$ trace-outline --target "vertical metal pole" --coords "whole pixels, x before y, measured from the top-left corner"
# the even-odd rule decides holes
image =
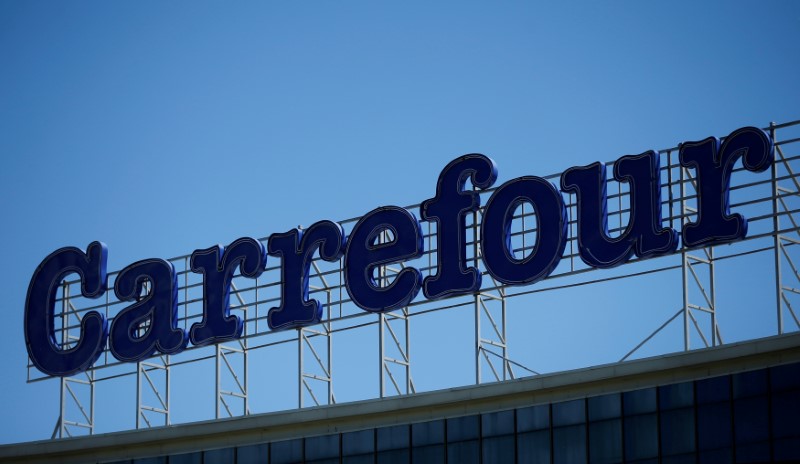
[[[384,333],[385,313],[378,313],[379,323],[379,382],[380,398],[385,398],[384,360],[385,361]]]
[[[59,438],[64,438],[66,426],[65,424],[66,418],[66,391],[67,385],[66,377],[61,377],[60,380],[61,387],[60,396],[60,406],[59,433]],[[63,287],[62,296],[62,329],[61,338],[62,347],[65,346],[67,339],[67,332],[68,322],[66,319],[67,301],[69,294],[69,288],[65,279],[62,283]]]
[[[141,394],[141,371],[142,367],[140,362],[137,362],[136,389],[136,429],[140,429],[141,425],[142,401]]]
[[[60,381],[61,390],[60,388],[60,408],[58,428],[58,438],[64,438],[65,420],[65,403],[66,379],[61,376]]]
[[[171,391],[170,382],[170,358],[168,354],[165,358],[166,365],[165,368],[165,384],[166,382],[165,390],[166,404],[165,425],[169,426],[171,423],[170,410],[171,412],[170,400]]]
[[[215,347],[216,353],[215,361],[216,365],[215,380],[215,397],[216,401],[215,414],[216,419],[219,419],[221,411],[220,406],[220,401],[221,397],[220,393],[221,389],[220,383],[221,383],[221,364],[220,360],[221,356],[221,347],[218,343]]]
[[[326,329],[327,337],[327,356],[328,378],[328,400],[327,404],[329,405],[333,404],[333,390],[332,383],[333,379],[332,364],[332,327],[330,319],[331,319],[331,304],[332,300],[331,291],[327,289],[326,293],[327,297],[327,303],[326,307],[327,315],[327,325]]]
[[[717,331],[717,325],[715,289],[715,275],[714,252],[714,247],[708,247],[709,267],[709,281],[710,289],[709,289],[711,304],[711,325],[712,335],[711,333],[712,346],[717,346],[718,342]]]
[[[303,380],[304,382],[303,374],[304,370],[303,365],[303,331],[302,327],[297,329],[298,337],[298,408],[303,408]]]
[[[507,328],[506,305],[506,300],[503,295],[501,298],[502,322],[503,350],[503,359],[502,380],[507,380],[510,373],[509,356],[508,351]]]
[[[243,415],[249,415],[249,373],[248,375],[249,368],[248,351],[245,340],[245,344],[243,354],[243,366],[244,370],[243,374],[244,380],[244,388],[245,388],[243,401],[244,405]]]
[[[405,315],[405,338],[406,360],[407,362],[405,367],[406,371],[406,394],[411,394],[411,373],[410,338],[410,327],[409,318],[410,312],[408,308],[404,308],[403,311]]]
[[[684,324],[684,351],[690,350],[689,313],[688,267],[690,264],[688,258],[688,254],[684,246],[681,253],[682,263],[683,308]],[[681,185],[681,210],[682,218],[681,223],[685,225],[687,212],[686,201],[686,182],[688,182],[688,177],[686,174],[686,168],[681,167],[680,171],[681,173],[680,179]]]
[[[476,384],[481,384],[481,366],[480,357],[481,353],[480,322],[480,288],[474,297],[475,350],[475,362]],[[478,254],[478,214],[476,210],[473,214],[473,256],[477,258]],[[472,190],[475,190],[474,185]]]
[[[92,368],[87,376],[89,378],[90,396],[90,414],[89,434],[93,436],[94,429],[95,417],[94,413],[95,399],[94,371]]]
[[[249,305],[243,308],[243,317],[244,321],[243,326],[242,357],[243,355],[243,381],[244,385],[243,400],[243,415],[245,416],[249,415],[249,366],[248,331],[249,313],[256,312],[251,310]]]
[[[772,201],[774,258],[776,290],[776,302],[777,314],[778,334],[784,334],[783,307],[782,296],[783,292],[781,262],[781,249],[782,245],[780,239],[779,201],[778,178],[778,171],[777,162],[773,161],[771,168],[772,184]],[[770,136],[775,143],[775,122],[770,122]]]
[[[385,330],[384,325],[386,321],[385,313],[378,313],[379,331],[379,398],[385,398],[385,381],[384,376],[385,354]],[[386,285],[386,266],[381,266],[379,269],[379,278],[380,286],[382,287]],[[385,243],[388,239],[386,230],[383,230],[380,235],[380,243]]]

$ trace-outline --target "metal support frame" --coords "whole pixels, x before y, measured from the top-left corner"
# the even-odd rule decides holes
[[[266,340],[273,333],[263,327],[266,316],[258,311],[273,306],[280,296],[273,296],[277,285],[274,278],[253,282],[236,275],[232,287],[232,310],[239,311],[246,321],[241,339],[211,347],[190,347],[176,363],[168,356],[156,356],[120,372],[121,364],[106,351],[94,367],[79,375],[60,379],[60,410],[52,438],[94,433],[95,419],[95,383],[124,376],[136,377],[136,428],[170,424],[170,371],[173,366],[213,359],[215,364],[215,418],[249,414],[248,351],[286,343],[298,343],[298,407],[334,404],[332,342],[333,333],[377,324],[379,343],[379,397],[415,393],[410,354],[410,319],[415,316],[456,307],[470,307],[474,316],[474,343],[475,383],[501,381],[536,372],[510,359],[506,317],[507,299],[572,286],[555,284],[556,279],[595,271],[582,265],[577,258],[575,218],[570,219],[568,245],[562,265],[535,288],[507,287],[491,278],[483,266],[478,242],[481,210],[467,217],[468,257],[484,275],[481,291],[443,303],[417,299],[405,307],[374,315],[359,310],[346,295],[342,260],[333,266],[314,258],[310,289],[317,299],[325,301],[326,317],[320,324],[299,329],[297,338],[278,335]],[[800,121],[769,126],[776,153],[770,177],[731,182],[740,199],[730,207],[754,209],[749,235],[738,247],[684,249],[659,263],[649,260],[643,272],[619,273],[608,278],[584,281],[580,285],[660,272],[681,272],[681,302],[663,323],[620,360],[626,360],[668,326],[679,320],[682,350],[723,344],[717,313],[715,264],[724,260],[762,253],[767,264],[775,270],[776,334],[800,330],[800,319],[796,310],[800,293],[800,180],[795,172],[800,161],[800,138],[796,135],[777,141],[776,130],[791,127],[797,132]],[[668,194],[661,206],[670,212],[665,220],[676,230],[696,215],[696,183],[691,170],[681,167],[675,157],[679,149],[661,150],[663,187]],[[119,302],[109,302],[108,292],[104,303],[72,304],[81,300],[78,281],[63,281],[56,301],[61,303],[60,341],[63,347],[73,346],[79,338],[81,316],[87,311],[100,309],[110,321]],[[200,315],[197,307],[200,278],[189,270],[189,255],[170,260],[183,277],[181,286],[183,313],[178,319],[185,331]],[[533,253],[531,238],[536,235],[535,211],[523,204],[515,213],[511,240],[514,253]],[[618,216],[618,230],[623,230],[630,210],[627,186],[622,182],[609,205],[609,214]],[[434,272],[436,248],[435,223],[427,222],[425,258],[428,266],[411,263],[424,274]],[[404,263],[379,268],[375,277],[380,285],[388,285],[403,268]],[[36,368],[29,362],[28,382],[36,382],[50,377],[36,375]],[[576,207],[574,197],[567,195],[567,210],[572,216]],[[382,241],[394,240],[386,230],[379,236]],[[281,266],[273,264],[267,271],[277,275]],[[345,229],[359,218],[340,222]],[[481,195],[490,196],[495,189],[486,189]],[[149,320],[139,329],[146,332]]]
[[[223,417],[223,409],[226,417],[231,417],[250,414],[248,390],[248,339],[247,335],[248,327],[245,322],[243,329],[242,338],[231,342],[217,344],[215,348],[215,368],[216,374],[215,395],[216,401],[215,418]],[[231,295],[236,298],[238,304],[231,309],[240,309],[243,313],[241,317],[246,322],[249,308],[235,282],[231,282]]]
[[[65,377],[60,380],[60,414],[51,438],[62,438],[94,433],[94,382],[93,375],[89,373],[84,373],[86,378],[76,377]],[[88,394],[88,404],[86,398]]]
[[[492,281],[493,291],[482,291],[475,294],[474,299],[475,349],[475,379],[476,385],[485,382],[500,381],[515,378],[508,354],[506,304],[506,296],[505,289],[496,281],[491,276],[487,275]],[[480,217],[480,212],[475,212],[472,216],[473,223],[470,228],[473,233],[472,239],[473,247],[474,266],[479,269],[480,248],[478,244]],[[526,216],[524,203],[521,207],[520,217],[522,225],[522,250],[525,250],[525,224]],[[488,372],[491,376],[484,375]],[[487,372],[484,367],[488,368]]]
[[[684,350],[688,351],[691,347],[692,327],[699,336],[705,347],[715,346],[722,341],[717,320],[715,298],[715,280],[713,247],[707,247],[694,250],[682,250],[683,322]],[[683,223],[689,222],[691,214],[698,214],[698,209],[688,204],[687,184],[692,186],[696,193],[697,187],[697,181],[691,174],[688,168],[681,167],[681,199]],[[698,320],[699,314],[706,314],[710,320],[709,328],[704,330]],[[701,298],[697,299],[698,293]]]
[[[381,371],[380,376],[380,397],[409,394],[415,393],[415,388],[411,374],[409,316],[408,307],[393,311],[379,314],[379,343]],[[392,386],[394,394],[386,394],[387,377]],[[388,340],[385,334],[389,334]],[[386,342],[391,339],[391,343]]]
[[[704,347],[715,346],[723,342],[717,321],[715,295],[714,260],[712,248],[703,248],[690,252],[682,252],[683,311],[683,321],[684,350],[688,351],[691,347],[692,333],[696,333],[700,338]],[[702,316],[706,316],[709,320],[708,327],[704,328]]]
[[[800,182],[781,146],[776,143],[775,151],[776,157],[771,169],[772,179],[773,237],[776,284],[776,300],[778,333],[782,334],[788,331],[786,325],[786,316],[791,317],[793,330],[800,329],[800,321],[792,305],[800,293],[800,273],[796,264],[798,257],[797,245],[800,245],[800,219],[796,218],[796,203],[800,198]],[[771,124],[771,136],[775,141],[775,125]],[[790,225],[789,232],[782,233],[783,228]]]
[[[416,392],[411,373],[410,340],[409,309],[406,307],[378,314],[379,362],[379,398],[390,396],[411,394]],[[378,277],[381,285],[388,285],[390,276],[395,276],[403,270],[404,266],[401,262],[400,267],[382,266],[378,269]],[[385,243],[393,239],[386,230],[380,234],[380,240]],[[387,387],[390,383],[392,387],[391,393],[387,393]]]
[[[137,398],[136,429],[163,425],[170,425],[170,379],[169,356],[159,356],[137,363],[136,394]]]
[[[61,377],[60,382],[60,412],[51,438],[63,438],[94,433],[95,392],[95,374],[92,369],[75,376],[69,377]],[[70,283],[63,281],[61,287],[62,299],[61,324],[61,346],[70,346],[78,341],[79,337],[71,335],[71,330],[80,330],[81,314],[72,304],[70,300]],[[70,326],[70,316],[78,323]]]
[[[148,427],[170,425],[170,379],[169,356],[161,355],[136,363],[136,417],[135,424],[137,429]],[[149,327],[150,323],[148,319],[138,327],[138,335],[143,336]],[[143,289],[145,294],[150,291],[150,282],[144,282]]]
[[[298,367],[299,376],[298,391],[298,408],[306,407],[305,397],[309,397],[315,406],[335,403],[335,397],[333,392],[332,363],[332,339],[331,326],[329,321],[313,328],[305,327],[298,329],[298,354],[299,358]],[[307,357],[306,353],[311,355],[315,362],[310,363],[306,362]],[[322,403],[319,398],[324,398]],[[325,391],[320,391],[320,384],[321,388]]]
[[[625,361],[639,349],[682,315],[682,325],[683,351],[691,350],[692,333],[698,335],[704,347],[715,346],[723,343],[717,319],[715,281],[715,260],[712,246],[690,250],[684,249],[680,252],[681,259],[682,305],[672,316],[624,356],[619,361]],[[689,169],[673,164],[671,150],[667,154],[667,175],[671,180],[672,168],[678,166],[679,172],[679,187],[680,209],[678,227],[692,220],[691,216],[697,214],[697,209],[690,201],[694,196],[687,187],[691,185],[692,191],[696,192],[697,184]],[[672,193],[670,185],[670,198]]]
[[[508,348],[506,328],[506,299],[502,289],[495,292],[480,292],[474,296],[476,347],[476,385],[485,382],[508,380],[515,378],[508,354]],[[488,367],[491,376],[487,377],[483,366]]]
[[[311,327],[304,327],[297,329],[298,335],[298,407],[306,407],[306,398],[310,399],[315,406],[336,403],[333,389],[332,364],[333,349],[332,340],[331,308],[333,287],[315,262],[311,262],[314,273],[309,276],[310,279],[316,276],[321,285],[308,285],[312,291],[322,291],[325,296],[324,310],[326,314],[325,321],[318,325]],[[313,358],[313,362],[306,362],[309,355]],[[343,272],[340,265],[339,273]]]

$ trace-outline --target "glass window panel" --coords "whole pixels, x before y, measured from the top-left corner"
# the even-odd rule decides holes
[[[623,407],[625,415],[630,415],[654,412],[656,409],[656,392],[655,388],[647,388],[623,393]]]
[[[268,444],[257,444],[259,445],[254,445],[238,447],[236,459],[237,464],[266,464],[268,455]]]
[[[733,396],[735,399],[765,394],[767,391],[767,370],[763,369],[761,370],[741,373],[732,375]]]
[[[698,460],[699,464],[718,464],[733,463],[733,452],[732,448],[722,448],[717,450],[700,451],[698,454]]]
[[[568,464],[586,462],[587,453],[586,446],[586,426],[582,424],[573,426],[556,428],[553,429],[553,462],[556,464]]]
[[[716,403],[712,404],[697,405],[698,450],[708,450],[732,446],[732,434],[731,411],[729,403]]]
[[[339,457],[333,457],[329,458],[317,459],[303,461],[307,464],[339,464]]]
[[[472,439],[476,439],[480,437],[480,433],[479,429],[480,425],[480,416],[477,415],[473,416],[469,416],[447,419],[447,442],[453,442]]]
[[[751,463],[770,462],[770,447],[768,442],[759,442],[761,443],[743,444],[737,443],[735,450],[736,460],[737,463]]]
[[[505,436],[499,436],[484,438],[482,442],[482,450],[483,462],[488,463],[513,463],[515,454],[515,439],[513,435],[507,435]]]
[[[796,390],[800,389],[800,363],[792,364],[774,367],[770,369],[770,380],[772,392],[790,390]]]
[[[412,424],[412,444],[415,448],[420,445],[437,444],[444,442],[444,420],[437,420],[428,422]]]
[[[796,438],[778,439],[773,441],[773,449],[775,461],[792,462],[800,462],[800,439]]]
[[[189,453],[169,456],[168,464],[202,464],[202,452],[192,452],[194,453]]]
[[[512,434],[514,433],[514,411],[512,410],[485,414],[481,416],[482,423],[481,432],[482,436],[487,437]]]
[[[675,409],[683,407],[689,407],[693,405],[694,401],[694,386],[693,382],[685,382],[683,383],[675,384],[664,386],[659,388],[659,407],[662,409]]]
[[[661,444],[662,454],[666,456],[682,454],[695,451],[695,434],[694,411],[690,408],[662,411],[660,416],[661,424]]]
[[[337,457],[340,455],[339,448],[339,434],[334,434],[332,435],[319,436],[306,438],[305,443],[305,460],[316,460],[328,458]]]
[[[532,432],[519,433],[517,439],[517,446],[518,462],[521,464],[550,464],[551,449],[550,430],[546,429]]]
[[[558,403],[552,404],[553,426],[573,425],[585,422],[585,399],[579,399],[570,401]]]
[[[800,392],[796,391],[786,391],[772,394],[772,432],[774,438],[780,438],[796,436],[800,436]]]
[[[517,409],[517,432],[524,432],[544,429],[549,428],[550,422],[550,414],[549,405],[539,405],[530,407]]]
[[[655,414],[649,414],[624,418],[624,439],[625,457],[629,460],[633,460],[650,458],[658,456],[658,429],[657,419]]]
[[[590,421],[591,421],[621,417],[621,399],[620,394],[609,394],[611,395],[606,395],[588,398],[588,416]]]
[[[303,439],[295,439],[291,440],[270,443],[270,464],[289,464],[302,462],[303,458]]]
[[[208,450],[203,452],[203,458],[204,462],[227,462],[231,463],[234,462],[235,451],[234,448],[223,448],[225,449]]]
[[[713,378],[700,380],[695,383],[697,399],[698,404],[726,401],[730,399],[730,376],[721,376]]]
[[[765,396],[734,400],[734,421],[735,439],[737,443],[746,443],[755,442],[768,439],[769,424],[768,421],[768,402]]]
[[[608,421],[594,422],[589,425],[589,462],[594,463],[603,463],[622,462],[622,419],[613,419]]]
[[[132,464],[167,464],[167,456],[159,456],[157,457],[153,457],[134,459]],[[124,462],[128,463],[132,461],[120,461],[114,464],[121,464]]]
[[[689,453],[687,454],[676,455],[668,456],[663,456],[661,462],[663,464],[696,464],[697,458],[694,453]]]
[[[616,463],[622,461],[622,425],[620,419],[608,420],[589,424],[589,457],[591,463]]]
[[[373,453],[375,449],[375,434],[374,429],[370,429],[360,431],[345,433],[342,434],[342,455],[349,456],[364,454]]]
[[[383,451],[377,453],[377,460],[378,464],[410,464],[410,451],[407,447],[406,449],[398,449]]]
[[[479,440],[475,440],[463,441],[454,443],[450,442],[447,446],[447,462],[455,464],[468,464],[473,463],[478,464],[480,461],[480,447]]]
[[[410,445],[410,429],[408,425],[401,425],[399,426],[385,427],[377,429],[377,447],[379,451],[408,448]]]
[[[364,454],[348,456],[342,456],[342,464],[374,464],[375,460],[375,453],[370,453],[368,454]],[[338,460],[333,463],[338,464]]]
[[[445,455],[445,450],[444,445],[429,445],[425,446],[414,446],[411,451],[412,453],[412,462],[417,463],[444,463]]]

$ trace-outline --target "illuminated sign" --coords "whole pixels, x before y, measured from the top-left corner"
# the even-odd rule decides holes
[[[475,214],[482,205],[478,191],[492,188],[498,176],[495,162],[482,154],[468,154],[450,162],[439,175],[435,196],[422,202],[419,213],[422,220],[436,223],[436,266],[423,281],[420,270],[405,265],[389,285],[380,286],[375,271],[385,265],[404,263],[422,256],[424,251],[422,225],[412,212],[397,206],[380,207],[362,216],[347,236],[341,225],[324,219],[307,228],[270,235],[265,246],[254,238],[240,238],[226,247],[217,245],[191,253],[191,271],[202,275],[202,318],[186,331],[177,325],[177,278],[173,264],[159,258],[140,261],[123,268],[115,279],[114,294],[119,301],[132,303],[115,315],[109,329],[107,318],[95,310],[82,315],[79,341],[68,350],[56,341],[55,306],[58,287],[67,274],[79,274],[83,298],[100,298],[107,290],[107,247],[101,242],[91,242],[85,252],[75,247],[60,248],[44,259],[34,273],[27,293],[24,323],[26,345],[32,363],[46,375],[69,376],[90,368],[108,344],[111,354],[122,362],[137,362],[156,354],[177,354],[190,345],[206,345],[240,338],[244,321],[229,312],[231,283],[238,270],[243,277],[256,278],[265,270],[268,256],[281,258],[280,305],[269,310],[268,323],[272,330],[296,328],[319,323],[323,313],[322,303],[309,297],[309,271],[314,255],[332,263],[343,259],[346,290],[353,303],[367,312],[382,312],[407,306],[421,291],[427,300],[472,294],[481,289],[481,273],[467,257],[467,216]],[[629,224],[619,236],[611,237],[608,232],[606,165],[599,163],[569,168],[561,175],[560,189],[541,177],[525,176],[512,179],[494,190],[483,208],[478,245],[488,275],[506,285],[529,285],[550,276],[562,257],[568,237],[567,211],[561,192],[574,193],[577,199],[577,241],[581,259],[592,268],[608,268],[622,264],[635,257],[646,258],[670,254],[679,247],[679,236],[684,249],[738,241],[747,235],[747,220],[739,214],[730,214],[729,195],[731,172],[740,158],[746,171],[761,172],[773,165],[773,141],[759,128],[745,127],[730,134],[722,143],[715,137],[680,145],[680,165],[693,170],[697,184],[696,221],[685,223],[680,232],[662,225],[659,156],[655,151],[619,158],[613,165],[613,178],[630,186]],[[511,248],[511,227],[515,210],[524,203],[532,206],[537,218],[536,242],[530,254],[517,259]],[[465,189],[468,180],[475,189]]]

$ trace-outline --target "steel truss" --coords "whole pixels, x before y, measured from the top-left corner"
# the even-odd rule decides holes
[[[95,370],[88,370],[73,377],[61,377],[60,382],[60,411],[51,438],[63,438],[94,433],[95,379]],[[64,281],[60,287],[62,311],[60,315],[61,323],[61,340],[62,346],[71,347],[78,343],[80,333],[75,334],[81,323],[81,312],[77,310],[70,300],[70,283]],[[75,321],[71,325],[70,320]]]
[[[629,360],[667,328],[680,324],[680,349],[686,350],[721,345],[727,309],[718,305],[718,288],[726,284],[716,276],[718,263],[753,254],[769,255],[775,284],[775,335],[800,330],[797,308],[800,303],[800,198],[800,121],[768,127],[777,151],[770,173],[738,177],[743,168],[733,169],[731,208],[745,210],[751,226],[746,239],[730,246],[681,250],[673,255],[598,273],[580,261],[577,243],[576,205],[574,195],[564,193],[568,214],[569,239],[561,262],[549,278],[532,286],[510,287],[493,280],[482,263],[478,241],[482,209],[467,219],[467,257],[482,273],[482,287],[476,294],[428,302],[421,294],[405,307],[373,315],[356,307],[346,293],[342,260],[332,264],[317,258],[312,261],[309,292],[325,306],[321,323],[291,331],[270,331],[265,323],[269,307],[279,306],[280,259],[272,259],[266,272],[256,281],[235,275],[231,295],[231,312],[244,318],[244,331],[241,339],[212,346],[190,347],[179,355],[154,357],[132,365],[116,361],[106,350],[91,369],[78,375],[60,379],[60,408],[52,438],[95,433],[95,387],[108,380],[134,378],[136,394],[136,428],[169,425],[176,421],[171,408],[170,387],[176,366],[213,361],[215,372],[215,418],[251,414],[248,359],[252,351],[290,343],[297,347],[297,407],[336,404],[334,392],[334,333],[338,342],[352,329],[376,325],[378,342],[378,387],[373,397],[412,394],[417,391],[411,371],[411,322],[417,315],[457,308],[469,309],[474,317],[474,378],[476,383],[501,381],[539,373],[511,358],[507,310],[512,298],[660,272],[680,272],[680,304],[669,309],[662,322],[619,360]],[[696,185],[692,171],[678,165],[678,148],[660,150],[663,223],[677,230],[696,217]],[[88,310],[100,310],[110,322],[124,304],[110,300],[107,291],[104,303],[82,298],[78,281],[64,281],[57,297],[61,325],[56,335],[66,349],[78,342],[81,316]],[[171,259],[180,280],[180,325],[187,331],[202,315],[202,277],[190,271],[189,255]],[[378,284],[386,287],[405,266],[413,266],[425,276],[435,272],[436,223],[425,225],[425,254],[417,260],[379,268],[375,277]],[[535,251],[536,212],[523,203],[515,212],[511,233],[512,252],[519,258]],[[630,210],[628,185],[609,178],[608,213],[611,236],[621,233],[628,224]],[[28,382],[50,379],[38,372],[29,361]],[[340,222],[347,233],[359,218]],[[482,205],[496,189],[481,190]],[[384,232],[380,240],[392,241],[391,234]],[[557,184],[559,174],[545,178]],[[109,286],[117,274],[110,273]],[[419,204],[407,209],[417,212]]]
[[[691,334],[696,333],[703,342],[704,347],[715,346],[722,341],[717,322],[716,311],[714,277],[715,277],[713,247],[704,247],[692,250],[684,250],[681,254],[682,261],[683,305],[681,312],[683,319],[684,350],[688,351],[691,346]],[[689,205],[687,191],[687,184],[694,190],[696,196],[697,182],[688,168],[681,168],[682,210],[684,220],[684,224],[697,216],[697,208]],[[708,328],[704,330],[697,319],[705,315],[709,319]]]
[[[331,317],[331,306],[334,288],[316,263],[311,263],[320,284],[316,285],[310,283],[310,288],[318,294],[322,293],[325,297],[324,307],[328,309],[325,322],[311,327],[305,327],[298,329],[298,407],[302,408],[307,405],[305,399],[311,399],[315,406],[335,403],[335,397],[333,387],[332,367],[333,345]],[[340,263],[339,276],[343,272]],[[305,360],[314,359],[310,363]]]
[[[492,284],[490,289],[476,293],[474,297],[475,337],[475,380],[476,384],[487,382],[500,381],[514,378],[512,363],[508,355],[506,300],[506,290],[492,277],[487,273],[483,274],[491,280]],[[478,244],[478,238],[480,234],[480,213],[476,212],[472,217],[472,223],[470,229],[473,234],[470,240],[473,244],[474,266],[480,269],[480,250]],[[522,231],[529,230],[525,226],[526,217],[525,206],[521,206],[519,217]],[[524,232],[521,236],[521,244],[520,251],[526,250],[526,236]]]
[[[796,202],[800,195],[800,181],[790,163],[791,156],[785,154],[784,147],[790,143],[799,141],[795,139],[780,144],[776,143],[776,158],[772,168],[772,197],[776,288],[776,298],[778,333],[782,334],[788,331],[786,327],[787,314],[790,318],[792,330],[800,329],[800,321],[792,305],[800,291],[800,273],[796,264],[799,257],[796,248],[793,254],[791,249],[800,243],[800,227],[798,223]],[[772,124],[770,130],[772,138],[776,140],[776,125]]]
[[[216,382],[215,388],[216,404],[215,418],[230,417],[249,414],[248,377],[248,349],[247,324],[244,324],[242,338],[229,342],[216,344],[215,354]],[[239,310],[241,318],[246,321],[250,308],[233,281],[231,296],[236,299],[236,303],[231,305],[231,310]]]
[[[379,357],[379,398],[383,397],[416,393],[411,373],[409,311],[407,307],[397,309],[377,314],[378,322]],[[383,266],[378,269],[378,282],[384,287],[390,285],[395,277],[405,268],[404,263],[397,266]],[[379,237],[382,243],[388,243],[395,238],[387,231],[383,231]],[[387,390],[389,384],[393,387],[388,393]]]

